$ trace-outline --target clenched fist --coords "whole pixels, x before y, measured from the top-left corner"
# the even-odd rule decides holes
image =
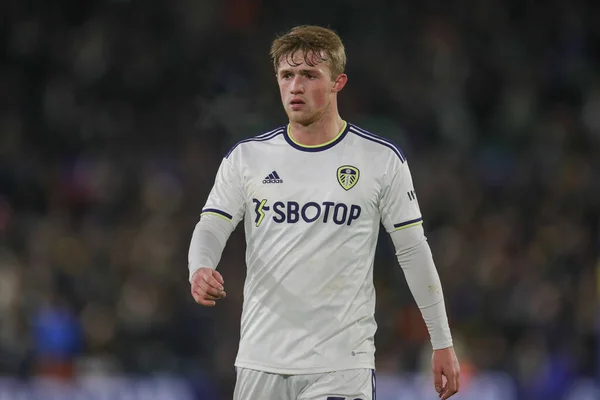
[[[206,306],[211,307],[216,305],[216,300],[226,297],[226,293],[224,289],[224,281],[220,273],[210,268],[200,268],[192,274],[191,285],[191,293],[197,303]]]

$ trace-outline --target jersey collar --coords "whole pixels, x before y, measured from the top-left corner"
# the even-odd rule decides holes
[[[288,124],[284,134],[285,139],[290,145],[298,150],[309,152],[317,152],[326,150],[334,146],[338,143],[341,142],[346,135],[348,131],[349,126],[345,120],[344,124],[340,132],[331,140],[325,143],[317,145],[303,145],[296,142],[291,136],[289,131],[291,126]]]

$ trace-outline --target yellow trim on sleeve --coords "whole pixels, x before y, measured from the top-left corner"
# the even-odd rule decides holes
[[[203,212],[202,214],[201,212],[201,217],[205,215],[214,215],[222,218],[229,222],[232,220],[218,213],[212,212]]]
[[[411,227],[416,226],[420,224],[423,224],[423,222],[422,220],[411,224],[410,224],[396,228],[391,232],[393,232],[404,229]]]

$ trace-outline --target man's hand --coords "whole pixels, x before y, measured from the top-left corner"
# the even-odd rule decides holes
[[[216,300],[224,298],[226,294],[223,287],[224,281],[220,273],[210,268],[200,268],[192,274],[191,285],[191,293],[197,303],[206,306],[211,307],[216,305]]]
[[[440,398],[443,400],[447,399],[455,394],[459,391],[460,384],[459,380],[460,370],[460,366],[453,347],[450,347],[442,349],[434,350],[432,357],[432,365],[434,380],[434,387]],[[443,377],[446,378],[444,383]]]

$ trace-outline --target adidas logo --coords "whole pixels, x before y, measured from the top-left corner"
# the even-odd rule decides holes
[[[283,183],[283,181],[279,176],[276,171],[274,171],[271,173],[263,179],[262,183],[265,184],[279,183]]]

